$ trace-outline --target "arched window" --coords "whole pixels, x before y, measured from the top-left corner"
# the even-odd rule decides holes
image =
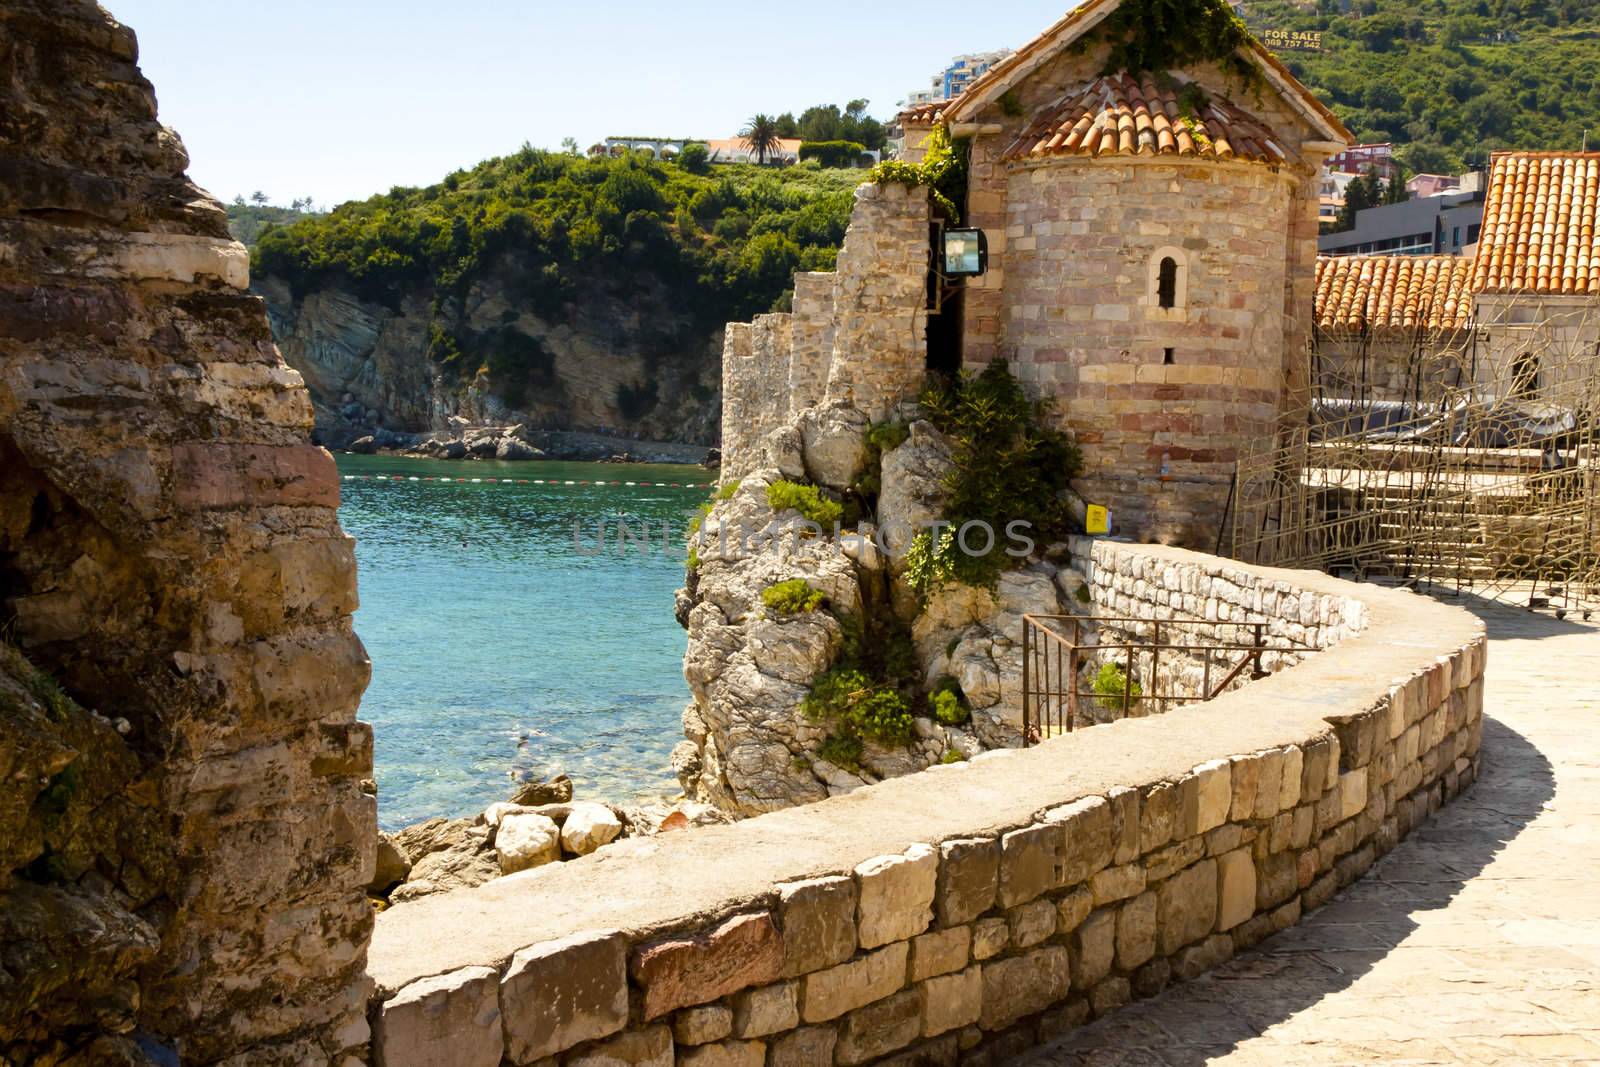
[[[1540,366],[1538,357],[1533,352],[1523,352],[1513,361],[1512,390],[1512,397],[1516,399],[1532,399],[1538,395]]]
[[[1158,306],[1164,309],[1176,307],[1178,265],[1174,258],[1168,256],[1161,259],[1159,264],[1157,290]]]
[[[1183,250],[1169,246],[1155,249],[1151,254],[1148,264],[1148,287],[1146,304],[1164,320],[1171,321],[1181,320],[1187,304],[1187,257]]]

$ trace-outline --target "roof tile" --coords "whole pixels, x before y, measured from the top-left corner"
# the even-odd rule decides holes
[[[1544,294],[1600,294],[1600,153],[1516,153],[1497,153],[1492,160],[1473,282],[1475,290],[1490,292],[1534,292]]]
[[[1006,160],[1029,160],[1065,155],[1171,155],[1256,161],[1276,165],[1286,161],[1286,155],[1264,124],[1225,100],[1211,99],[1194,115],[1184,115],[1176,90],[1160,88],[1152,79],[1139,80],[1125,72],[1099,78],[1067,93],[1056,105],[1046,108],[1004,154]]]
[[[1471,283],[1474,261],[1463,256],[1319,256],[1316,275],[1315,316],[1319,329],[1341,331],[1449,331],[1467,328],[1472,318],[1474,304]]]

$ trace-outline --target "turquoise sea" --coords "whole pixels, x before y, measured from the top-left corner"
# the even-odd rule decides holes
[[[356,537],[361,603],[354,622],[374,664],[360,716],[374,726],[380,824],[390,830],[437,815],[464,816],[508,796],[515,775],[566,772],[576,781],[578,795],[620,801],[679,792],[668,759],[681,735],[680,714],[689,694],[681,674],[686,635],[673,618],[673,593],[683,580],[683,532],[714,476],[697,467],[546,462],[513,464],[341,456],[343,526]],[[648,556],[632,541],[625,556],[617,550],[620,520],[636,535],[651,531]],[[597,553],[601,521],[608,532],[606,549]]]

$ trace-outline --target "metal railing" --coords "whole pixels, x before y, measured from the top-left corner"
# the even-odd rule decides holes
[[[1268,623],[1260,620],[1221,622],[1030,614],[1023,617],[1023,743],[1031,745],[1085,725],[1136,715],[1160,714],[1172,707],[1210,700],[1238,682],[1248,670],[1251,681],[1269,675],[1268,657],[1305,654],[1313,649],[1267,635]],[[1244,641],[1210,640],[1176,640],[1189,628],[1246,635]],[[1085,668],[1096,668],[1095,677],[1084,678]]]

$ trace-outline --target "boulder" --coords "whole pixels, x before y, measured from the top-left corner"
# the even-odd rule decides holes
[[[587,855],[616,839],[622,832],[622,822],[609,807],[598,803],[582,802],[573,805],[571,812],[561,828],[561,844],[565,851],[578,856]]]
[[[775,468],[784,479],[801,480],[807,476],[804,454],[804,439],[798,427],[792,423],[769,433],[762,441],[762,466]]]
[[[395,888],[389,895],[390,904],[400,904],[433,894],[474,887],[485,883],[500,875],[500,870],[493,851],[461,848],[431,853],[415,863],[406,881]]]
[[[468,453],[466,443],[458,439],[439,442],[436,454],[441,459],[457,460],[464,459]]]
[[[402,852],[389,835],[381,833],[378,836],[375,875],[368,887],[369,894],[376,896],[383,896],[400,883],[406,880],[413,866],[409,858]]]
[[[561,831],[554,820],[542,815],[519,813],[503,817],[494,838],[500,873],[508,875],[559,860],[561,855]]]
[[[504,461],[528,461],[541,458],[543,454],[540,450],[514,437],[505,437],[500,440],[496,450],[496,459]]]
[[[559,774],[545,781],[527,782],[519,785],[511,800],[513,804],[524,806],[571,802],[574,792],[572,780],[565,774]]]
[[[358,454],[373,454],[377,449],[377,443],[373,435],[366,435],[353,440],[348,447],[350,452]]]
[[[799,419],[806,474],[814,483],[842,491],[850,488],[864,468],[867,457],[866,432],[870,426],[867,416],[847,404],[836,403],[806,410]]]
[[[891,526],[893,536],[888,539],[889,554],[898,571],[913,534],[941,518],[945,494],[945,480],[954,465],[947,440],[930,422],[919,420],[911,425],[908,440],[883,456],[878,513],[880,521]]]

